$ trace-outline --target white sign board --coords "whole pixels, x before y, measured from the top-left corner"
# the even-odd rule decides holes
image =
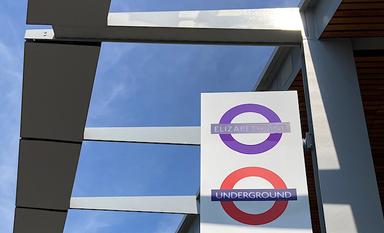
[[[312,232],[304,158],[297,93],[293,91],[284,92],[222,93],[212,93],[202,94],[201,101],[201,162],[200,227],[201,233],[252,233],[256,232],[263,233]]]

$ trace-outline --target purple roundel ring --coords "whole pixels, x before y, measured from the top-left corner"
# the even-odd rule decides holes
[[[282,136],[282,133],[271,133],[266,140],[258,144],[249,145],[241,143],[234,138],[231,134],[220,134],[220,137],[224,144],[233,150],[243,154],[257,154],[265,152],[271,149],[278,144]],[[233,107],[224,114],[220,120],[220,124],[231,124],[232,120],[237,116],[243,113],[251,112],[260,114],[266,118],[270,123],[281,123],[279,116],[272,110],[262,105],[256,104],[244,104]]]

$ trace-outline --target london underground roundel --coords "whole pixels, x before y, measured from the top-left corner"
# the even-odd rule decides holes
[[[282,133],[271,133],[263,142],[256,144],[250,145],[242,143],[238,141],[230,134],[220,134],[220,137],[224,144],[233,150],[245,154],[259,154],[267,151],[271,149],[278,144],[282,136]],[[256,104],[244,104],[233,107],[224,114],[220,120],[220,124],[231,124],[232,120],[239,115],[245,113],[251,112],[260,114],[266,118],[270,123],[281,123],[279,116],[272,110],[262,105]]]
[[[227,214],[236,221],[249,225],[261,225],[269,223],[277,219],[283,214],[287,207],[289,200],[297,200],[296,189],[287,189],[286,185],[280,176],[270,170],[259,167],[246,167],[237,170],[228,175],[223,182],[219,190],[212,190],[212,201],[220,201],[222,207]],[[233,201],[274,201],[273,206],[268,210],[262,213],[254,214],[245,212],[238,208]],[[248,177],[259,177],[267,181],[272,184],[273,189],[234,189],[234,186],[241,180]]]

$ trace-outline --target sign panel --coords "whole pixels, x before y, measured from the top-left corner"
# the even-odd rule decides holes
[[[304,158],[297,93],[293,91],[284,92],[224,93],[212,93],[202,94],[201,101],[201,162],[200,227],[201,233],[210,233],[214,232],[227,233],[243,233],[254,232],[263,233],[312,232]]]

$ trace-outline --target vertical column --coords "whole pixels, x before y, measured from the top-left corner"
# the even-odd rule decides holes
[[[71,44],[26,42],[25,47],[24,70],[20,144],[14,233],[59,233],[63,232],[65,222],[78,162],[86,120],[99,54],[100,44]]]
[[[367,130],[360,93],[357,74],[354,61],[352,46],[349,40],[336,40],[322,41],[315,39],[304,39],[303,44],[305,60],[310,111],[312,116],[315,149],[319,171],[319,185],[325,224],[326,231],[331,233],[380,232],[384,229],[384,223],[375,174]]]

